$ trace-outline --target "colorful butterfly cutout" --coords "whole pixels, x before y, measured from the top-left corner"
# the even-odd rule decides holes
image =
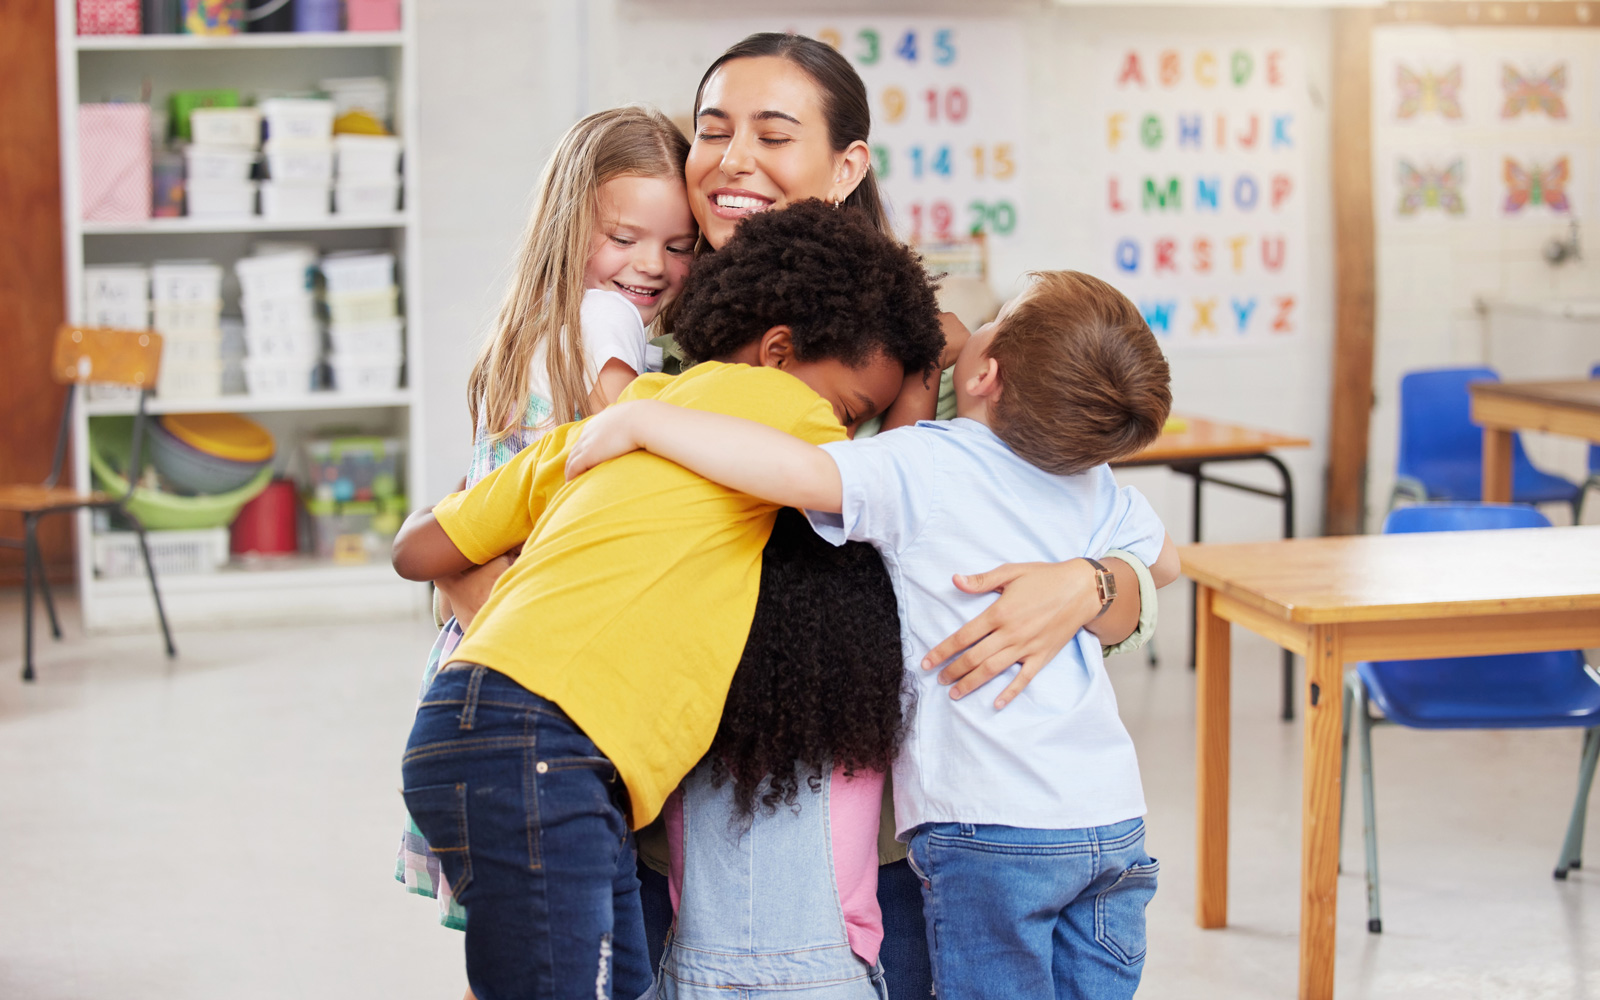
[[[1457,157],[1441,169],[1433,166],[1418,167],[1403,159],[1398,164],[1401,195],[1398,212],[1402,216],[1411,216],[1426,208],[1440,209],[1451,215],[1465,215],[1465,204],[1462,193],[1465,171],[1463,159]]]
[[[1462,118],[1459,90],[1462,82],[1461,64],[1456,64],[1443,74],[1436,74],[1428,70],[1416,72],[1403,65],[1397,65],[1397,86],[1400,98],[1397,114],[1398,119],[1411,119],[1428,112],[1435,112],[1444,118],[1453,120]]]
[[[1516,118],[1527,112],[1532,113],[1541,111],[1553,119],[1566,119],[1567,113],[1564,96],[1567,80],[1566,63],[1558,63],[1551,72],[1542,77],[1531,73],[1526,78],[1509,64],[1503,64],[1502,85],[1505,95],[1505,102],[1501,112],[1501,118]]]
[[[1526,207],[1543,205],[1557,213],[1570,213],[1570,205],[1565,188],[1570,177],[1569,157],[1563,156],[1547,166],[1532,162],[1526,168],[1510,157],[1505,157],[1503,174],[1507,189],[1504,211],[1509,214],[1517,213]]]

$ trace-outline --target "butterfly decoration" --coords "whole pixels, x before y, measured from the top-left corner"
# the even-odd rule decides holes
[[[1567,119],[1567,110],[1563,96],[1567,82],[1566,63],[1559,63],[1546,75],[1542,77],[1532,73],[1525,77],[1509,64],[1504,64],[1502,71],[1502,87],[1505,93],[1505,101],[1500,116],[1507,119],[1519,117],[1525,112],[1530,113],[1542,112],[1554,119]]]
[[[1505,157],[1503,174],[1507,192],[1504,210],[1507,214],[1517,213],[1530,206],[1544,205],[1556,213],[1570,213],[1570,204],[1565,190],[1570,176],[1569,158],[1563,155],[1547,166],[1531,162],[1526,168],[1511,157]]]
[[[1454,120],[1462,118],[1460,91],[1462,80],[1461,64],[1457,63],[1441,75],[1425,69],[1419,73],[1403,65],[1397,65],[1397,84],[1400,100],[1396,115],[1400,120],[1413,119],[1424,113],[1434,112],[1446,119]]]
[[[1433,166],[1418,167],[1403,159],[1399,161],[1398,168],[1401,195],[1398,212],[1402,216],[1411,216],[1426,208],[1439,209],[1450,215],[1465,215],[1465,204],[1462,193],[1465,171],[1463,159],[1457,157],[1441,169]]]

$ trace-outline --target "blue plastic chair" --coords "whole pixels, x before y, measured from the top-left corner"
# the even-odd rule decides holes
[[[1588,453],[1588,476],[1582,488],[1577,505],[1577,512],[1575,518],[1575,523],[1582,523],[1582,513],[1589,490],[1600,488],[1600,444],[1591,444]],[[1600,364],[1596,364],[1590,371],[1590,379],[1600,379]]]
[[[1341,789],[1341,833],[1343,816],[1343,790],[1352,718],[1357,725],[1361,754],[1369,932],[1381,933],[1371,742],[1372,727],[1386,722],[1423,729],[1584,727],[1577,798],[1553,876],[1560,881],[1581,865],[1581,851],[1588,798],[1600,753],[1600,675],[1585,664],[1578,650],[1521,654],[1359,663],[1345,677]],[[1551,522],[1531,506],[1470,503],[1431,503],[1397,509],[1388,515],[1383,533],[1549,527]],[[1368,704],[1376,704],[1383,717],[1373,717]]]
[[[1471,422],[1469,383],[1500,380],[1497,374],[1489,368],[1458,368],[1412,372],[1402,377],[1400,389],[1400,437],[1396,481],[1390,500],[1390,509],[1402,495],[1420,503],[1431,500],[1474,501],[1482,499],[1482,429]],[[1528,459],[1519,433],[1513,435],[1512,499],[1519,503],[1565,502],[1574,508],[1575,522],[1583,490],[1565,478],[1538,470]]]

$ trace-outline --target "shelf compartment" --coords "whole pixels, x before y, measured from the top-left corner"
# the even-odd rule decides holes
[[[284,220],[255,216],[246,218],[218,219],[189,217],[157,218],[135,222],[81,222],[82,232],[85,236],[116,235],[199,234],[220,234],[274,232],[317,232],[322,231],[403,229],[412,222],[408,213],[398,212],[388,216],[347,218],[334,215],[319,219]]]
[[[330,392],[288,397],[258,397],[240,394],[201,399],[177,399],[165,401],[155,397],[147,403],[146,412],[150,414],[227,412],[238,413],[305,412],[336,410],[391,408],[409,406],[412,397],[408,389],[395,392],[375,395],[361,395]],[[136,402],[119,400],[99,400],[84,402],[84,411],[88,416],[131,415],[136,411]]]
[[[81,52],[114,51],[171,51],[323,48],[342,49],[399,48],[403,43],[403,32],[261,32],[215,36],[178,34],[140,35],[80,35],[75,37],[75,47]]]

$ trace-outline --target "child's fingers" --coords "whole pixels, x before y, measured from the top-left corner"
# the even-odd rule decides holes
[[[1031,564],[1005,564],[985,572],[977,574],[955,574],[953,580],[958,589],[969,594],[979,594],[1000,590],[1013,581]]]
[[[992,620],[992,606],[990,607],[931,649],[922,662],[923,669],[931,669],[948,660],[977,643],[994,630],[995,624]],[[968,665],[954,676],[958,677],[971,669],[972,663]],[[946,671],[953,669],[957,666],[953,664]]]
[[[1030,657],[1022,661],[1022,665],[1018,675],[1010,681],[995,702],[994,706],[997,711],[1005,708],[1032,681],[1049,661],[1038,657]]]
[[[998,638],[993,645],[993,650],[976,662],[974,667],[952,686],[951,698],[959,699],[983,686],[1007,670],[1022,657],[1022,652],[1019,648],[1009,645],[1000,645]]]

